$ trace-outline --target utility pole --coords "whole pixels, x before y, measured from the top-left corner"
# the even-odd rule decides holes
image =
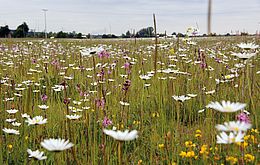
[[[46,18],[46,12],[49,10],[45,9],[42,9],[43,13],[44,12],[45,26],[44,33],[45,31],[45,39],[47,39],[47,31]]]
[[[208,0],[208,19],[207,17],[208,21],[208,35],[211,34],[211,12],[212,0]]]

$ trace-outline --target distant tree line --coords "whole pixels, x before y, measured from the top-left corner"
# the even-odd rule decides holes
[[[19,38],[31,37],[40,38],[44,38],[46,33],[42,32],[29,31],[29,27],[26,22],[24,22],[15,29],[17,30],[10,30],[8,25],[2,26],[0,26],[0,37],[3,38],[12,38],[10,37]],[[81,33],[76,33],[75,31],[71,32],[65,32],[61,31],[57,33],[50,32],[48,33],[47,34],[48,37],[63,38],[83,38],[83,34]],[[90,34],[85,37],[87,37],[89,36],[90,38]]]
[[[136,32],[130,32],[129,30],[124,34],[120,35],[122,36],[117,36],[113,34],[109,34],[97,35],[91,36],[90,34],[84,35],[81,33],[76,33],[75,31],[69,32],[60,31],[56,33],[57,32],[50,32],[46,34],[48,38],[52,37],[59,38],[79,38],[77,39],[86,38],[136,38],[140,38],[155,37],[154,27],[145,27],[147,28],[143,28]],[[12,38],[10,37],[19,38],[29,37],[32,38],[44,38],[46,33],[42,32],[29,31],[29,26],[24,22],[15,29],[17,30],[10,30],[8,26],[9,25],[1,26],[0,27],[0,38]],[[178,37],[185,37],[185,34],[173,32],[172,35]],[[205,37],[214,36],[220,36],[215,33],[212,33],[208,35],[206,34],[201,35]],[[157,34],[158,37],[167,37],[166,32],[161,34]],[[250,35],[247,33],[242,33],[239,35],[245,36]],[[230,36],[229,32],[224,36]]]
[[[8,25],[4,26],[1,26],[0,29],[0,37],[6,38],[9,37],[22,38],[27,37],[28,31],[29,33],[29,28],[27,24],[25,22],[23,23],[16,28],[16,30],[10,30]]]
[[[148,28],[143,28],[138,31],[136,33],[134,32],[132,33],[128,30],[124,35],[123,33],[121,37],[124,38],[133,38],[131,37],[141,38],[154,37],[155,35],[154,28],[152,27],[146,27]]]

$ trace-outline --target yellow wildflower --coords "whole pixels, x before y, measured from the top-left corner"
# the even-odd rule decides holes
[[[141,165],[142,164],[142,160],[139,160],[138,163],[138,165]]]
[[[175,52],[174,48],[173,48],[169,50],[170,54],[174,54]]]
[[[124,128],[124,124],[117,124],[117,128],[119,129],[123,129]]]
[[[187,158],[191,158],[196,156],[195,155],[194,151],[188,151],[186,155]]]
[[[238,159],[237,158],[232,156],[228,156],[227,158],[226,156],[226,161],[230,162],[231,165],[233,165],[237,163],[238,161]]]
[[[182,158],[186,157],[187,153],[183,151],[180,151],[182,152],[178,155],[181,156]]]
[[[195,137],[198,138],[202,137],[202,135],[200,134],[195,134]]]
[[[160,116],[158,112],[154,112],[152,115],[152,117],[159,117]]]
[[[251,129],[251,133],[254,133],[258,134],[259,133],[257,129]]]
[[[202,145],[200,150],[200,154],[204,154],[208,155],[209,153],[207,150],[208,146],[206,145]]]
[[[255,139],[256,140],[254,135],[247,135],[244,137],[244,141],[247,141],[252,140],[253,143],[255,143]]]
[[[237,145],[243,147],[244,148],[248,146],[248,143],[246,142],[240,142],[236,143]]]
[[[11,144],[9,144],[6,146],[10,149],[14,148],[13,147],[13,145]]]
[[[192,143],[194,142],[190,141],[186,141],[185,144],[186,147],[196,147],[196,145]]]
[[[201,130],[199,129],[198,128],[195,132],[198,134],[201,134]]]
[[[157,146],[161,149],[165,148],[164,147],[164,144],[160,144]]]
[[[251,162],[255,160],[255,157],[253,155],[249,154],[245,154],[244,158],[246,162]]]
[[[230,75],[225,75],[225,79],[231,79],[233,77]]]
[[[218,151],[218,147],[213,147],[215,148],[210,147],[210,151],[214,150],[215,151],[217,152]]]
[[[139,125],[140,123],[140,121],[138,121],[134,120],[133,123],[135,125]]]
[[[252,135],[250,137],[253,143],[257,142],[256,141],[255,137],[256,136]]]
[[[251,135],[247,135],[245,136],[244,137],[244,141],[245,141],[249,140],[250,136]]]

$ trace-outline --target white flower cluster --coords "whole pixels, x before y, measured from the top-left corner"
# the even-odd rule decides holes
[[[222,132],[218,135],[217,136],[217,143],[222,144],[228,144],[240,142],[243,142],[246,131],[251,128],[252,124],[241,121],[231,121],[229,122],[225,122],[223,125],[221,124],[216,125],[216,129]],[[209,108],[214,109],[221,112],[226,112],[230,113],[232,112],[236,112],[245,108],[246,104],[240,103],[233,103],[229,101],[222,101],[222,103],[216,102],[212,102],[205,107]]]

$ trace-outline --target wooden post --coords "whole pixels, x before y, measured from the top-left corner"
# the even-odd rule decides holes
[[[155,37],[155,55],[154,59],[155,57],[154,62],[154,69],[156,75],[156,71],[157,59],[157,53],[158,55],[157,45],[158,43],[157,36],[156,21],[155,14],[153,14],[154,25]]]
[[[212,34],[211,33],[211,8],[212,0],[208,0],[208,19],[207,17],[208,21],[208,35]]]

